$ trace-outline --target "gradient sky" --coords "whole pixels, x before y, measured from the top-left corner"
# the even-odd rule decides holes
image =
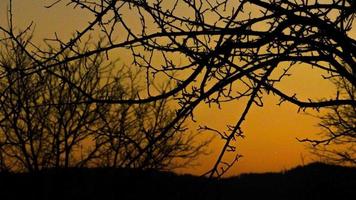
[[[277,107],[278,98],[270,95],[264,98],[264,108],[253,107],[244,124],[243,128],[246,138],[239,141],[238,152],[244,156],[229,173],[230,175],[248,172],[280,171],[300,164],[309,162],[318,158],[313,158],[304,144],[299,143],[295,138],[316,137],[320,130],[317,126],[318,119],[302,112],[297,114],[298,109],[297,107],[287,103]],[[45,9],[44,6],[49,4],[54,1],[38,0],[14,0],[14,21],[17,29],[24,29],[31,21],[35,22],[36,27],[34,37],[35,41],[40,42],[42,38],[53,36],[55,31],[62,37],[66,37],[76,30],[81,29],[85,26],[92,16],[78,10],[73,11],[71,8],[62,6],[50,9]],[[328,97],[334,94],[334,90],[332,86],[329,82],[322,79],[320,72],[301,65],[296,67],[292,70],[293,76],[289,78],[279,87],[287,91],[298,93],[298,97],[312,97],[317,98],[324,97]],[[207,124],[214,128],[225,129],[227,124],[236,122],[244,102],[239,102],[224,104],[221,110],[214,108],[209,109],[206,105],[201,105],[196,112],[196,118],[199,122],[190,124],[192,132],[199,125]],[[201,157],[198,161],[201,165],[191,168],[178,170],[179,172],[201,174],[210,168],[216,159],[222,145],[221,141],[216,140],[209,146],[210,155]],[[0,0],[0,25],[6,24],[6,18],[7,0]]]

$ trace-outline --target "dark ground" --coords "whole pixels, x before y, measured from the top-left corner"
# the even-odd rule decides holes
[[[351,200],[356,199],[356,168],[351,168],[329,165],[318,163],[314,163],[303,167],[298,167],[282,173],[246,174],[235,177],[217,180],[191,176],[187,175],[178,175],[171,173],[152,171],[146,171],[119,169],[78,169],[48,170],[35,174],[16,174],[4,173],[0,174],[0,200],[5,200],[10,199],[17,200],[28,199],[49,200],[64,199],[88,200],[95,199],[102,200],[125,199],[165,199],[169,200],[184,199],[283,199],[309,199],[313,200],[320,199],[347,199]]]

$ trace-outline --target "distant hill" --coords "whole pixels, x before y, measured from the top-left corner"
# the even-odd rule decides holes
[[[224,180],[224,193],[228,196],[236,196],[240,195],[246,197],[270,197],[267,199],[308,199],[312,200],[319,199],[350,199],[356,199],[356,168],[338,166],[319,163],[312,163],[305,166],[300,166],[284,172],[278,173],[250,174],[244,174],[237,177],[229,178]]]
[[[94,199],[103,200],[126,199],[165,199],[169,200],[186,199],[283,199],[310,199],[314,200],[319,199],[355,199],[356,195],[356,168],[344,167],[324,164],[322,163],[313,163],[308,165],[299,167],[280,173],[246,174],[235,177],[220,179],[209,179],[202,177],[198,177],[187,175],[177,175],[173,173],[153,171],[143,171],[137,170],[104,168],[96,169],[76,169],[48,170],[35,174],[26,173],[22,174],[18,174],[4,173],[0,174],[0,200],[10,199],[19,200],[26,199],[65,200],[69,199],[82,200],[89,200]]]

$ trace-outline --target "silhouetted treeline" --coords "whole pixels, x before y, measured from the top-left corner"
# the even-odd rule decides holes
[[[20,174],[2,173],[0,176],[0,183],[1,199],[81,199],[85,200],[98,199],[108,200],[119,199],[197,199],[234,199],[238,198],[245,199],[309,199],[313,200],[320,199],[352,199],[355,191],[356,179],[356,168],[352,168],[330,165],[319,163],[315,163],[302,167],[298,167],[291,170],[280,173],[250,174],[244,174],[236,177],[219,179],[212,179],[187,175],[179,175],[172,173],[149,170],[106,168],[89,169],[85,168],[55,169],[47,170],[36,173],[26,173]]]
[[[186,131],[185,124],[180,122],[171,127],[165,137],[158,138],[162,130],[170,123],[176,113],[169,106],[169,99],[164,99],[144,104],[114,104],[106,101],[98,102],[89,102],[93,95],[97,98],[108,99],[118,98],[122,99],[135,97],[141,94],[140,79],[143,71],[130,69],[115,62],[105,61],[104,54],[98,54],[54,67],[49,68],[45,71],[38,71],[34,67],[30,72],[26,71],[34,65],[34,59],[23,48],[31,44],[31,37],[24,33],[16,42],[9,40],[0,40],[0,171],[13,171],[17,172],[38,171],[50,168],[89,167],[111,167],[169,169],[185,165],[200,154],[206,143],[195,143],[195,134],[182,134]],[[79,53],[95,45],[89,42],[82,46],[73,46]],[[169,82],[154,86],[158,90],[167,90],[170,86]],[[56,49],[50,46],[51,51],[41,55],[48,58]],[[65,51],[59,56],[64,57],[72,56],[70,52]]]

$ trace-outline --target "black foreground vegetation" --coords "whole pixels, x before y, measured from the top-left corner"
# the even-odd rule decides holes
[[[179,175],[172,173],[149,170],[122,169],[114,168],[101,168],[91,169],[85,168],[55,169],[42,171],[38,173],[26,173],[20,174],[2,173],[0,177],[1,199],[118,199],[232,199],[236,197],[244,199],[327,199],[349,199],[355,194],[356,176],[356,168],[331,165],[320,163],[313,163],[308,165],[299,167],[280,173],[250,174],[245,174],[235,177],[219,179],[212,179],[187,175]]]

